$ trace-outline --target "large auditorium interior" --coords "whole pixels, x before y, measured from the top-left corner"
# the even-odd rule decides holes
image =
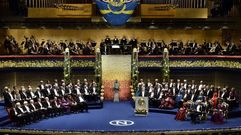
[[[241,0],[0,0],[0,135],[88,135],[122,135],[126,134],[145,135],[241,135],[241,129],[241,71]]]

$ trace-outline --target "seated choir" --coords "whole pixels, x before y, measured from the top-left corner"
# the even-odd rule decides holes
[[[168,44],[166,44],[163,40],[157,41],[154,40],[154,39],[150,39],[147,41],[141,41],[139,47],[139,55],[159,55],[163,54],[164,47],[165,49],[166,47],[169,51],[169,54],[172,55],[241,55],[241,39],[239,43],[235,44],[235,43],[231,41],[226,41],[223,46],[219,41],[211,42],[207,42],[206,40],[202,41],[204,42],[198,43],[194,40],[190,40],[185,43],[182,42],[184,41],[178,40],[170,40],[172,41]]]
[[[14,55],[24,54],[33,55],[62,55],[66,48],[68,47],[71,55],[82,55],[80,54],[87,55],[94,55],[95,51],[96,42],[92,40],[89,40],[86,42],[78,40],[74,41],[70,40],[71,41],[66,40],[62,40],[58,41],[50,40],[45,41],[43,38],[42,41],[38,41],[38,39],[33,36],[28,37],[24,36],[25,40],[20,44],[16,41],[14,37],[10,35],[10,36],[7,35],[5,39],[3,44],[6,50],[7,54]],[[25,49],[20,49],[20,48],[24,48]]]
[[[219,87],[214,87],[214,85],[210,85],[206,84],[201,81],[197,85],[194,80],[189,84],[186,79],[182,82],[178,78],[176,83],[172,78],[169,82],[163,80],[162,84],[156,78],[154,84],[148,79],[147,83],[144,83],[143,79],[140,79],[140,81],[138,84],[138,89],[136,92],[136,96],[149,97],[149,106],[151,107],[165,109],[172,109],[176,107],[179,109],[176,116],[176,120],[186,120],[189,116],[194,124],[202,120],[206,120],[208,115],[212,116],[211,120],[217,123],[222,123],[227,116],[228,111],[233,109],[239,106],[239,103],[237,99],[237,94],[234,88],[229,88],[227,85],[223,88]]]
[[[85,78],[83,83],[80,83],[80,80],[77,80],[76,84],[70,83],[66,85],[63,79],[60,84],[55,78],[53,85],[48,80],[45,84],[42,80],[34,92],[32,87],[28,85],[27,91],[24,86],[21,86],[20,90],[17,90],[15,86],[13,87],[12,91],[7,87],[4,88],[4,94],[5,106],[9,114],[9,118],[19,126],[33,122],[44,118],[57,116],[62,114],[66,114],[76,112],[82,112],[84,111],[88,112],[88,102],[99,102],[100,99],[95,80],[90,83]]]

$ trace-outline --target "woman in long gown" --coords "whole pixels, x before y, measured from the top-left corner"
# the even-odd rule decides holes
[[[186,120],[187,108],[185,104],[185,102],[180,108],[177,113],[175,119],[178,120],[182,121]]]

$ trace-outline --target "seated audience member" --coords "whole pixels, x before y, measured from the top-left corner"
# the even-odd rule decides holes
[[[45,97],[45,100],[43,101],[42,102],[43,107],[46,108],[46,113],[44,114],[48,117],[52,117],[53,115],[53,109],[50,101],[48,97]]]
[[[206,117],[205,110],[201,101],[197,101],[197,103],[196,108],[192,111],[190,116],[191,118],[192,123],[195,123],[193,124],[198,123],[201,121],[206,119]]]
[[[33,116],[34,112],[33,114],[32,111],[29,107],[29,103],[26,101],[25,100],[22,107],[23,111],[24,110],[26,116],[27,114],[28,119],[27,123],[30,123],[36,120],[34,114]]]
[[[29,107],[30,110],[35,121],[36,120],[40,120],[40,117],[41,115],[36,106],[34,100],[30,100]]]
[[[87,113],[88,111],[88,104],[87,103],[82,96],[82,94],[79,94],[78,96],[77,94],[76,101],[79,109],[83,112],[84,109]]]
[[[30,121],[28,116],[27,115],[27,114],[21,106],[20,102],[17,102],[16,105],[13,110],[14,110],[14,123],[15,121],[16,125],[21,126],[28,123]]]
[[[51,105],[53,109],[53,112],[55,116],[60,115],[64,112],[64,109],[62,108],[60,103],[59,102],[57,97],[54,97],[53,102],[51,102],[52,104]]]
[[[186,105],[182,105],[179,109],[176,115],[175,119],[178,120],[182,121],[186,120],[186,118],[187,110]]]
[[[58,88],[60,88],[58,92],[60,93],[58,93],[60,97],[64,97],[66,95],[65,92],[65,84],[63,84],[63,85]]]
[[[72,112],[76,112],[78,109],[77,103],[71,95],[68,95],[66,98],[66,99],[69,104],[71,113]]]
[[[20,88],[19,92],[21,99],[22,100],[29,100],[30,98],[29,99],[26,93],[26,90],[24,86],[21,86],[21,90]]]
[[[215,123],[220,124],[224,123],[225,117],[227,117],[226,111],[228,111],[228,109],[226,107],[225,101],[224,103],[222,99],[219,99],[218,102],[217,108],[214,109],[212,114],[211,121]]]
[[[93,80],[89,87],[90,101],[98,101],[99,97],[98,96],[97,85],[95,81]]]
[[[28,86],[28,90],[27,88],[26,92],[28,99],[35,99],[36,97],[36,96],[33,91],[31,86]]]
[[[41,101],[46,99],[42,99],[38,98],[36,103],[36,107],[39,112],[41,118],[44,118],[47,114],[46,115],[47,111],[47,108],[44,107],[42,103],[43,102]]]
[[[170,92],[167,92],[165,98],[162,98],[159,108],[168,109],[173,109],[175,106],[175,101],[174,101]]]
[[[58,97],[58,101],[61,107],[62,109],[63,107],[64,113],[70,113],[71,110],[69,102],[67,101],[65,97],[67,96],[63,96],[59,98]]]
[[[49,99],[54,99],[54,97],[60,97],[58,90],[58,86],[54,85],[51,91],[51,98]]]
[[[5,48],[7,52],[7,54],[13,55],[17,55],[21,53],[21,48],[20,50],[19,45],[15,39],[12,35],[7,35],[5,38],[3,45]]]
[[[237,96],[236,98],[237,94],[235,93],[235,89],[233,88],[232,87],[227,98],[227,101],[229,105],[229,109],[232,110],[234,108],[239,106],[239,103],[237,101]]]
[[[35,98],[35,101],[37,101],[36,98],[37,99],[40,98],[40,99],[45,97],[43,96],[42,92],[41,92],[39,87],[37,87],[35,92],[36,100]]]
[[[146,95],[142,93],[144,91],[145,93],[145,84],[143,80],[144,79],[140,79],[140,83],[139,81],[138,86],[136,93],[134,94],[137,96],[141,96],[144,95],[142,96]]]
[[[215,108],[217,107],[218,99],[218,93],[216,91],[213,95],[213,98],[212,96],[210,103],[211,101],[212,108],[216,109]]]

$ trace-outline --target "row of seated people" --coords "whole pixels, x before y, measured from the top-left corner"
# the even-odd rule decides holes
[[[177,120],[185,120],[191,118],[192,122],[195,123],[208,119],[208,115],[212,116],[211,120],[217,123],[223,123],[225,118],[227,118],[228,111],[238,107],[239,106],[238,97],[236,92],[234,88],[230,88],[226,85],[223,89],[219,86],[215,88],[214,85],[208,85],[203,83],[201,80],[199,84],[196,84],[194,80],[189,84],[186,79],[182,82],[178,79],[176,83],[171,78],[170,82],[163,80],[162,84],[158,82],[157,78],[153,84],[149,79],[145,84],[142,78],[138,85],[138,91],[136,92],[136,96],[149,97],[149,101],[150,107],[157,107],[163,109],[172,109],[178,106],[179,110],[176,117]]]
[[[168,44],[166,44],[163,40],[161,41],[157,41],[157,42],[153,39],[148,40],[150,41],[144,42],[144,41],[140,43],[139,48],[139,54],[142,55],[159,55],[163,54],[163,52],[164,48],[168,48],[170,56],[171,55],[241,55],[241,38],[240,41],[237,45],[233,42],[230,42],[228,41],[222,46],[220,42],[216,41],[214,43],[205,41],[199,44],[194,40],[195,41],[189,41],[185,44],[180,40],[173,40]]]
[[[38,101],[35,101],[32,99],[28,101],[23,101],[22,105],[21,102],[16,102],[16,104],[10,109],[9,110],[9,115],[11,119],[16,125],[17,126],[21,126],[23,125],[32,123],[45,118],[54,117],[65,114],[83,112],[84,110],[88,113],[88,105],[86,101],[84,99],[81,94],[79,95],[69,95],[61,97],[54,97],[54,99],[50,101],[48,97],[43,98],[39,98],[35,99]]]
[[[14,86],[12,91],[7,87],[4,88],[4,96],[5,106],[8,113],[10,114],[11,110],[18,104],[23,105],[25,101],[29,104],[32,99],[33,101],[34,102],[45,101],[44,99],[48,98],[52,103],[56,98],[58,102],[63,104],[64,106],[64,101],[66,101],[69,103],[66,105],[76,105],[81,103],[82,105],[82,102],[87,104],[89,102],[94,102],[96,103],[100,101],[100,97],[98,92],[96,83],[93,80],[90,84],[85,78],[83,83],[80,82],[80,80],[77,80],[76,84],[68,83],[70,84],[65,85],[65,83],[63,79],[59,84],[56,78],[53,84],[51,84],[48,80],[45,84],[43,81],[39,81],[41,82],[34,92],[31,86],[28,86],[27,91],[24,86],[21,86],[20,90],[17,90]]]
[[[128,37],[124,36],[120,39],[116,36],[115,35],[113,39],[112,39],[107,35],[105,39],[102,40],[100,44],[100,48],[101,54],[105,55],[107,54],[111,54],[112,52],[112,48],[115,48],[112,46],[116,46],[117,44],[117,49],[119,49],[120,53],[123,54],[131,54],[133,49],[133,48],[137,48],[138,44],[138,42],[136,38],[127,39],[127,38]]]
[[[68,47],[71,55],[82,55],[80,54],[87,55],[92,55],[96,52],[95,51],[96,42],[91,40],[87,41],[86,43],[78,40],[75,42],[71,40],[70,41],[66,40],[61,40],[58,42],[51,40],[47,40],[42,39],[42,41],[38,41],[38,39],[33,36],[28,37],[24,36],[25,40],[20,44],[16,41],[14,37],[10,35],[7,35],[5,39],[3,44],[7,53],[7,54],[14,55],[20,54],[37,55],[59,55],[63,54],[64,50]],[[23,50],[19,49],[21,48],[23,48],[25,49]],[[24,51],[25,50],[27,50],[26,54]]]
[[[230,88],[226,86],[222,88],[220,86],[216,87],[213,86],[215,85],[209,85],[202,82],[201,80],[197,85],[193,79],[189,84],[187,80],[183,80],[183,82],[179,79],[178,78],[176,83],[172,78],[169,82],[164,80],[160,83],[156,78],[153,84],[149,79],[146,83],[145,83],[142,78],[138,84],[138,89],[136,92],[136,96],[149,97],[149,101],[150,107],[160,108],[165,109],[172,109],[176,107],[178,107],[179,108],[182,104],[184,100],[195,102],[195,101],[199,100],[203,101],[205,99],[209,100],[207,101],[215,100],[215,102],[209,102],[214,106],[216,106],[218,97],[229,104],[229,108],[232,109],[238,106],[239,105],[238,100],[238,96],[237,92],[234,88]]]

